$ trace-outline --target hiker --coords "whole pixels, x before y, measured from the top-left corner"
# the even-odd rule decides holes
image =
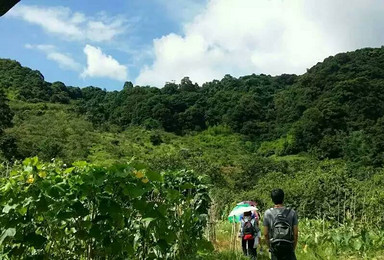
[[[260,215],[261,214],[257,211],[251,211],[251,218],[254,219],[255,219],[257,226],[259,226],[259,222],[261,218]],[[240,217],[240,221],[244,219],[244,215],[243,215],[241,216]]]
[[[271,193],[271,197],[274,204],[273,208],[267,210],[264,215],[263,225],[264,227],[264,237],[271,253],[271,260],[296,260],[295,250],[297,245],[298,237],[298,216],[294,210],[283,206],[284,197],[284,193],[282,189],[274,189]]]
[[[259,228],[257,220],[254,218],[252,218],[252,213],[253,212],[249,211],[248,212],[244,212],[243,218],[241,220],[241,226],[240,230],[239,237],[241,237],[242,243],[242,248],[244,255],[252,257],[250,258],[254,260],[255,260],[257,256],[257,252],[256,249],[258,244],[260,244],[261,235],[260,228]]]

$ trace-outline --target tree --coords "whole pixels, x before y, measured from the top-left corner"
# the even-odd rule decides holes
[[[7,103],[8,100],[5,95],[3,91],[0,89],[0,148],[1,154],[2,152],[6,159],[11,159],[12,155],[13,149],[15,146],[15,140],[13,139],[9,136],[4,135],[4,129],[9,127],[13,125],[12,124],[13,113]]]
[[[182,91],[188,91],[193,92],[198,90],[199,88],[199,86],[195,83],[194,85],[192,82],[189,78],[190,77],[185,77],[181,80],[180,89]]]
[[[123,89],[128,90],[132,88],[133,88],[133,83],[129,81],[126,81],[124,84]]]
[[[12,124],[13,113],[7,103],[8,101],[3,91],[0,88],[0,135],[3,133],[4,129],[11,126]]]
[[[170,82],[166,82],[165,86],[161,89],[161,92],[165,94],[170,95],[177,94],[178,92],[178,85],[174,83]]]

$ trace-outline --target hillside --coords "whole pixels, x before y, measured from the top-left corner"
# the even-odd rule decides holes
[[[184,78],[180,84],[168,83],[161,89],[148,87],[133,86],[131,82],[126,82],[122,91],[109,92],[96,87],[79,88],[65,86],[62,82],[47,83],[41,73],[21,66],[18,62],[9,60],[0,60],[0,85],[10,99],[36,103],[43,102],[69,104],[75,114],[82,115],[98,129],[121,131],[131,126],[142,126],[148,129],[160,129],[180,135],[202,131],[212,126],[225,125],[248,140],[255,143],[255,148],[261,156],[295,154],[303,152],[309,153],[321,159],[328,158],[342,158],[367,165],[382,165],[384,145],[381,130],[384,123],[384,48],[373,49],[367,48],[330,57],[312,67],[303,76],[283,75],[275,77],[264,75],[251,75],[238,78],[226,75],[223,79],[205,83],[202,87],[192,83],[188,78]]]
[[[384,156],[384,48],[359,50],[330,57],[310,69],[303,76],[283,75],[274,77],[266,75],[251,75],[237,78],[227,75],[223,78],[198,86],[185,77],[180,84],[168,83],[163,88],[141,87],[126,81],[122,90],[111,92],[95,87],[69,87],[60,82],[47,83],[40,72],[23,67],[16,61],[0,59],[0,161],[1,207],[0,224],[10,228],[2,230],[6,246],[0,246],[1,253],[27,256],[47,254],[43,247],[53,246],[55,255],[67,254],[74,257],[84,253],[84,243],[98,234],[109,242],[102,245],[103,251],[98,253],[108,256],[115,252],[126,256],[153,255],[131,236],[132,243],[124,244],[118,227],[134,223],[141,240],[153,245],[160,254],[196,255],[206,241],[179,240],[175,238],[165,241],[162,230],[168,222],[158,215],[171,215],[170,221],[175,224],[175,206],[186,200],[193,205],[192,211],[177,209],[185,221],[178,224],[189,223],[192,231],[202,238],[207,222],[209,196],[218,208],[210,217],[221,221],[236,202],[251,199],[257,201],[259,209],[264,210],[270,206],[269,191],[278,185],[286,191],[286,204],[296,209],[303,221],[303,234],[298,255],[312,259],[333,255],[332,259],[371,258],[381,255],[382,229],[371,231],[384,224],[381,214],[383,210]],[[64,246],[79,248],[79,253],[57,247],[56,241],[65,228],[54,224],[61,219],[54,214],[47,215],[49,222],[42,222],[39,215],[27,214],[33,221],[24,222],[28,205],[44,212],[46,207],[69,209],[62,217],[68,226],[74,225],[72,216],[90,216],[94,206],[100,208],[100,219],[82,222],[81,233],[73,233]],[[229,240],[230,227],[223,222],[218,231],[218,239]],[[158,229],[154,238],[144,235],[150,225]],[[206,259],[233,259],[233,255],[224,253]],[[164,207],[152,211],[158,197]],[[12,223],[19,223],[17,236],[12,240],[15,230]],[[52,227],[57,229],[58,238],[49,233]],[[125,211],[127,207],[138,215],[133,217]],[[178,244],[185,246],[183,250],[172,251]],[[188,235],[189,230],[180,230],[180,236]],[[97,249],[102,246],[94,242],[90,247]],[[194,195],[203,196],[204,200],[194,199]],[[87,207],[99,199],[102,203]],[[191,188],[201,186],[201,193]],[[102,227],[105,233],[94,232]],[[64,197],[68,206],[59,201]],[[165,182],[158,176],[168,176]],[[134,253],[132,244],[140,250]],[[120,243],[109,244],[114,239]],[[117,200],[119,205],[108,202]],[[29,245],[19,248],[20,243]],[[146,223],[140,222],[144,215]]]
[[[221,200],[228,202],[233,200],[231,190],[249,191],[256,182],[268,183],[276,178],[269,175],[275,173],[294,175],[304,172],[300,179],[315,174],[314,169],[323,163],[316,161],[337,158],[343,160],[336,163],[336,169],[361,181],[368,181],[376,171],[361,172],[364,167],[381,167],[384,159],[383,115],[384,111],[384,70],[384,48],[359,50],[330,57],[310,69],[303,76],[283,75],[275,77],[264,75],[252,75],[236,78],[229,76],[198,86],[185,77],[180,84],[167,83],[162,89],[134,86],[127,81],[121,91],[108,92],[96,87],[77,88],[64,86],[61,82],[50,83],[44,81],[41,73],[23,67],[15,61],[1,60],[0,81],[10,101],[2,100],[3,114],[1,128],[4,132],[1,139],[3,160],[12,160],[35,156],[47,161],[56,158],[70,164],[78,159],[105,165],[127,162],[135,158],[155,170],[192,169],[200,173],[208,174],[214,183]],[[296,206],[303,204],[295,199]],[[348,179],[339,180],[344,183]]]

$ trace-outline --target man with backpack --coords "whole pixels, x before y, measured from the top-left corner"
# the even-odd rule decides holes
[[[243,217],[241,220],[241,225],[239,237],[241,237],[242,241],[242,247],[244,255],[249,256],[254,260],[256,259],[257,255],[256,246],[260,243],[260,239],[261,235],[259,226],[258,225],[258,221],[256,218],[252,218],[252,212],[248,211],[250,212],[244,212]]]
[[[270,250],[272,260],[296,260],[295,250],[297,245],[298,237],[298,216],[294,210],[283,206],[284,196],[283,190],[279,189],[274,189],[271,193],[271,197],[274,204],[275,204],[273,208],[267,210],[264,215],[263,225],[264,227],[264,236]]]

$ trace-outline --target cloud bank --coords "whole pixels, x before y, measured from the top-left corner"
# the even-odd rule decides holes
[[[109,17],[105,15],[99,15],[96,17],[89,17],[82,13],[78,12],[74,12],[70,9],[66,7],[45,7],[19,4],[9,12],[7,16],[21,19],[29,23],[34,24],[39,26],[48,33],[54,34],[64,38],[67,40],[86,40],[96,42],[105,42],[110,41],[119,35],[125,32],[127,27],[126,20],[121,17]]]
[[[341,52],[369,46],[380,46],[384,41],[384,3],[380,0],[351,0],[347,3],[343,0],[291,0],[287,1],[279,0],[210,0],[206,6],[193,20],[185,25],[182,34],[170,34],[154,40],[153,45],[154,60],[152,64],[143,66],[136,80],[136,84],[162,86],[166,81],[179,80],[186,75],[201,84],[214,79],[220,79],[226,74],[237,76],[253,73],[277,74],[286,73],[302,74],[310,67],[328,56]]]

